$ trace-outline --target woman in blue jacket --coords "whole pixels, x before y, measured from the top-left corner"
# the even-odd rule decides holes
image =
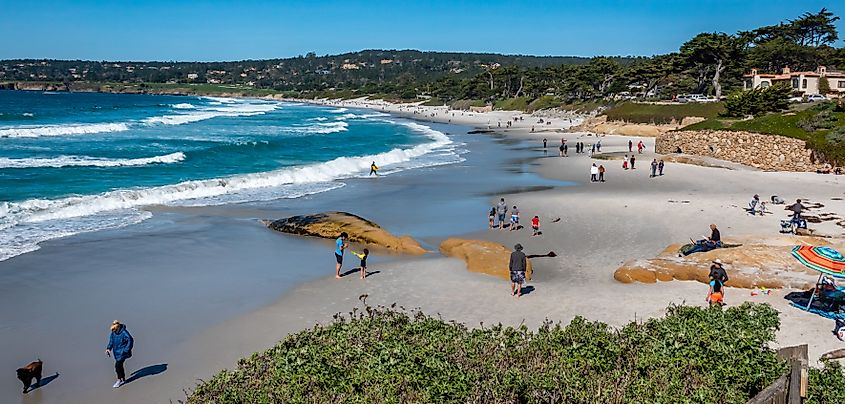
[[[132,356],[132,350],[134,343],[134,339],[126,329],[125,325],[116,320],[111,324],[111,331],[108,344],[106,351],[107,356],[112,355],[115,361],[115,369],[118,379],[112,387],[117,388],[125,384],[124,361]]]

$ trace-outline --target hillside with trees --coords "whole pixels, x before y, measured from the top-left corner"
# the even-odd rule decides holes
[[[776,72],[788,66],[794,70],[815,70],[818,65],[826,65],[830,71],[845,67],[845,49],[836,46],[840,39],[835,24],[840,18],[823,9],[814,13],[808,12],[794,19],[737,33],[702,33],[679,45],[678,52],[648,57],[549,57],[471,53],[425,52],[411,50],[368,50],[338,55],[318,56],[314,53],[285,59],[220,62],[129,62],[30,60],[0,60],[0,81],[13,82],[164,84],[193,84],[236,85],[264,91],[287,92],[294,96],[306,97],[379,95],[386,98],[406,100],[433,97],[437,102],[448,103],[457,100],[473,100],[490,103],[512,98],[525,98],[525,106],[546,96],[545,106],[582,101],[613,98],[665,99],[680,93],[699,93],[719,97],[742,88],[742,75],[754,67],[763,72]]]

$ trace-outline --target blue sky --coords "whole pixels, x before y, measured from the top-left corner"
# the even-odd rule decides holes
[[[289,57],[313,51],[320,55],[367,49],[411,49],[545,55],[650,55],[674,51],[687,39],[702,31],[734,32],[774,23],[825,7],[845,18],[845,5],[842,1],[786,0],[689,0],[497,1],[250,1],[72,1],[0,0],[0,59],[35,58],[112,60],[232,60]],[[840,20],[838,27],[845,38],[845,25]]]

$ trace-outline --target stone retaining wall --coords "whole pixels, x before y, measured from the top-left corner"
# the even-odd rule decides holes
[[[771,171],[794,171],[813,172],[822,167],[823,163],[817,161],[812,150],[806,148],[804,141],[786,137],[739,131],[703,130],[705,131],[683,131],[667,132],[656,137],[656,152],[663,154],[677,153],[679,149],[682,153],[687,154],[711,157]]]

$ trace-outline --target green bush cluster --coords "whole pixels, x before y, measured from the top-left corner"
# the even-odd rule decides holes
[[[831,110],[825,109],[798,122],[798,126],[808,132],[814,132],[818,130],[830,129],[834,127],[838,121],[838,117],[834,116]]]
[[[473,329],[416,312],[409,314],[391,309],[367,307],[344,317],[338,316],[332,324],[293,334],[272,348],[240,361],[236,370],[225,370],[197,387],[187,402],[191,403],[355,402],[518,403],[554,402],[559,403],[743,403],[785,372],[786,366],[768,346],[779,326],[778,313],[768,305],[748,303],[724,310],[682,306],[670,306],[665,318],[631,323],[618,330],[577,316],[568,326],[546,323],[536,330],[498,326]]]
[[[845,374],[841,364],[835,361],[824,361],[822,369],[812,368],[809,369],[808,380],[808,392],[805,404],[827,404],[842,403],[845,399]]]
[[[652,104],[629,102],[623,102],[612,107],[605,112],[609,121],[623,121],[637,123],[660,124],[666,124],[674,122],[678,123],[686,117],[695,117],[714,118],[724,111],[724,107],[722,103],[694,103],[672,104]]]
[[[742,117],[750,115],[755,116],[767,112],[774,112],[783,110],[788,107],[788,99],[792,90],[787,83],[781,83],[765,88],[756,88],[737,92],[729,96],[725,103],[725,116]]]

